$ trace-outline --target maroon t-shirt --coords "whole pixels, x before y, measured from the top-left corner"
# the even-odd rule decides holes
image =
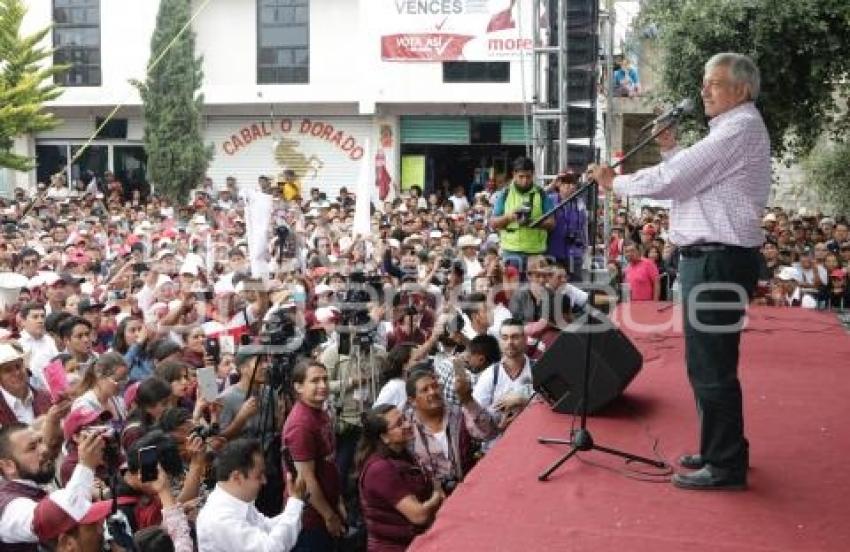
[[[359,480],[359,489],[361,506],[367,528],[368,538],[368,551],[373,552],[403,552],[418,533],[425,529],[410,522],[395,506],[406,496],[413,495],[421,502],[428,500],[433,492],[433,486],[424,471],[407,457],[391,458],[375,453],[366,461]]]
[[[311,407],[298,400],[286,419],[283,429],[283,442],[289,449],[295,462],[314,462],[316,476],[324,497],[330,506],[337,510],[340,494],[340,485],[338,472],[334,460],[335,450],[333,428],[328,414],[324,410]],[[306,505],[302,519],[302,526],[306,529],[325,527],[324,519],[313,507]]]

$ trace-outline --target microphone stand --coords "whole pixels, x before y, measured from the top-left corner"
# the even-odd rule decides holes
[[[663,132],[678,122],[678,118],[671,118],[626,153],[618,161],[611,165],[611,169],[615,169],[645,147]],[[596,183],[592,181],[588,181],[580,187],[568,197],[560,202],[550,210],[543,214],[536,220],[527,225],[532,228],[538,227],[540,224],[552,216],[559,210],[578,197],[588,191]]]
[[[585,362],[583,374],[581,408],[579,429],[572,431],[569,439],[538,437],[538,442],[542,444],[556,444],[569,446],[569,450],[537,476],[539,481],[546,481],[554,471],[579,452],[594,450],[623,458],[630,462],[638,462],[662,469],[667,467],[667,463],[596,444],[587,426],[589,395],[589,380],[591,375],[592,345],[593,329],[588,329],[585,351]],[[598,198],[598,183],[593,180],[589,180],[576,191],[552,209],[530,224],[531,227],[536,227],[545,220],[578,196],[586,192],[590,192],[588,204],[591,211],[590,254],[595,257],[598,216],[597,202]],[[639,151],[664,131],[675,123],[676,119],[671,119],[629,151],[612,168],[616,167]],[[594,290],[592,286],[589,290],[588,304],[594,305]],[[553,408],[557,407],[570,392],[569,390],[553,404]],[[593,319],[589,318],[588,324],[593,324]]]

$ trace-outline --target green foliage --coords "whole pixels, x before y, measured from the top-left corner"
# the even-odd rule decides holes
[[[795,156],[807,153],[824,133],[840,137],[850,129],[850,120],[844,107],[850,90],[846,79],[850,66],[850,2],[843,0],[646,0],[641,15],[640,24],[657,29],[662,55],[662,97],[669,100],[691,97],[700,105],[700,92],[704,63],[715,53],[732,51],[750,55],[761,69],[762,91],[758,103],[770,133],[774,156]]]
[[[213,153],[212,145],[204,145],[202,131],[202,118],[203,96],[197,92],[203,82],[202,59],[195,57],[195,36],[190,27],[183,31],[190,17],[190,0],[161,0],[156,26],[151,42],[151,54],[147,77],[144,83],[135,82],[142,97],[145,122],[144,141],[148,157],[148,175],[157,192],[183,202],[190,192],[203,178]]]
[[[31,158],[12,153],[15,137],[52,128],[60,122],[51,114],[43,111],[43,103],[57,98],[62,90],[53,84],[53,75],[65,70],[66,66],[54,66],[49,63],[53,51],[38,46],[50,30],[49,26],[29,36],[21,36],[20,28],[27,9],[20,0],[0,0],[0,166],[22,171],[30,170],[34,165]],[[42,66],[43,60],[49,61]]]
[[[821,198],[833,208],[835,213],[850,213],[850,171],[848,171],[848,160],[850,160],[850,142],[844,141],[817,146],[803,162],[803,167],[807,176],[807,182],[817,190]]]

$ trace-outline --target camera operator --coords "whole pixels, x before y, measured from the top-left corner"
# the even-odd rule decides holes
[[[526,272],[527,256],[543,254],[546,250],[548,232],[555,227],[555,219],[551,217],[541,223],[539,228],[529,228],[529,224],[554,207],[552,200],[542,189],[534,184],[534,163],[526,157],[518,157],[513,164],[513,181],[494,197],[494,205],[489,222],[492,228],[499,231],[503,260],[516,262],[521,273]]]
[[[415,371],[407,378],[406,389],[412,410],[411,419],[414,437],[409,446],[414,456],[434,480],[439,481],[444,492],[449,495],[473,466],[475,447],[472,439],[484,440],[494,437],[498,431],[496,420],[473,399],[470,379],[463,368],[454,381],[454,391],[461,406],[445,403],[441,387],[435,375],[427,371]]]
[[[567,269],[570,281],[579,281],[583,278],[581,272],[584,255],[587,248],[588,216],[584,198],[579,197],[572,200],[562,208],[557,211],[554,216],[555,224],[548,239],[547,255],[554,257],[557,263]],[[554,204],[559,203],[572,195],[577,188],[578,179],[576,174],[568,170],[559,174],[553,183],[553,188],[550,198]]]
[[[79,450],[79,462],[65,487],[49,493],[42,487],[51,481],[55,471],[54,462],[42,437],[27,425],[15,422],[0,428],[0,520],[0,549],[33,552],[39,551],[39,543],[47,545],[55,540],[79,540],[84,537],[100,544],[99,527],[104,515],[104,502],[92,505],[90,495],[94,480],[94,469],[102,463],[104,442],[98,433],[89,433],[81,439]],[[97,524],[78,531],[79,525]]]
[[[263,396],[262,390],[269,361],[257,353],[244,352],[240,349],[235,358],[236,369],[240,376],[239,382],[225,390],[219,397],[222,407],[219,416],[219,422],[221,426],[221,435],[229,440],[242,437],[251,438],[259,438],[261,431],[258,414]]]
[[[353,465],[355,450],[361,434],[361,414],[377,399],[378,379],[387,352],[374,342],[374,334],[358,334],[352,327],[345,329],[348,333],[339,337],[343,340],[331,341],[321,354],[320,359],[327,371],[332,402],[335,407],[336,443],[336,463],[343,485],[343,495],[349,498],[353,490],[349,484],[349,477]],[[359,357],[355,362],[352,357],[355,348]]]
[[[279,394],[281,389],[275,381],[275,368],[270,362],[279,357],[261,354],[267,345],[241,347],[237,353],[235,361],[240,377],[238,382],[224,391],[219,397],[222,407],[219,417],[222,436],[229,440],[237,438],[256,438],[262,442],[265,451],[267,468],[266,477],[267,481],[261,492],[257,501],[257,508],[266,515],[273,516],[279,514],[283,505],[282,501],[284,481],[279,458],[280,445],[279,441],[281,429],[287,407],[287,400]]]

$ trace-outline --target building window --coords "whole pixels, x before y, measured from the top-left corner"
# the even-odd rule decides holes
[[[309,0],[258,0],[258,29],[257,78],[258,84],[309,83]]]
[[[67,71],[55,76],[56,84],[67,86],[101,86],[101,80],[100,0],[53,0],[53,26],[54,65],[70,65]]]
[[[443,62],[443,82],[448,83],[504,82],[510,82],[510,62]]]

